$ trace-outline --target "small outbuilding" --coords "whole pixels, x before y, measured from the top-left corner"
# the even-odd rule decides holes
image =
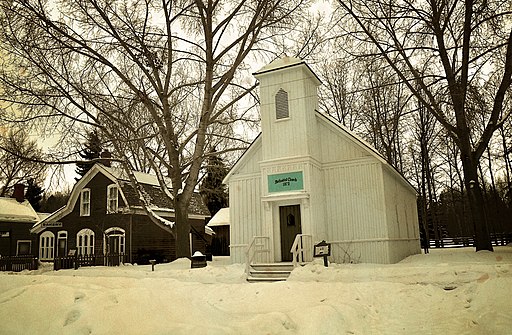
[[[35,254],[35,240],[34,236],[30,234],[30,229],[40,218],[29,202],[24,197],[24,184],[16,184],[12,198],[4,197],[0,197],[0,256],[30,256]]]
[[[230,241],[229,232],[229,208],[222,208],[214,215],[208,223],[207,226],[211,228],[215,233],[212,238],[211,251],[214,256],[229,256],[229,239]]]
[[[224,181],[229,187],[230,235],[230,250],[232,261],[236,263],[245,263],[255,253],[250,248],[259,248],[259,253],[266,252],[270,262],[292,261],[291,247],[301,243],[300,252],[312,257],[312,245],[323,240],[331,244],[330,260],[339,263],[348,262],[395,263],[408,256],[420,252],[416,192],[409,182],[380,155],[375,149],[328,116],[318,112],[317,88],[321,83],[319,79],[305,62],[295,58],[286,57],[272,62],[254,74],[260,83],[261,119],[261,133],[230,171]]]

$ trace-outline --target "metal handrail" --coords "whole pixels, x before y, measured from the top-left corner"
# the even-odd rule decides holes
[[[247,249],[246,254],[247,258],[246,269],[246,273],[249,275],[250,267],[255,261],[255,256],[258,254],[268,253],[268,256],[270,256],[270,247],[269,249],[270,242],[270,238],[267,236],[253,236],[252,240]],[[267,261],[268,263],[268,258]]]
[[[294,267],[299,264],[303,264],[307,262],[311,262],[313,258],[313,250],[312,235],[306,234],[297,234],[293,244],[290,251],[293,254],[292,259],[292,263]]]

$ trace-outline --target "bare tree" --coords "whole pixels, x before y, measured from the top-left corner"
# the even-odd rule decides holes
[[[483,197],[478,175],[478,164],[494,133],[508,117],[509,113],[503,113],[503,102],[510,94],[509,89],[512,83],[512,31],[509,24],[512,14],[507,1],[460,1],[456,0],[426,1],[350,1],[338,0],[340,8],[355,21],[360,30],[353,35],[376,47],[375,52],[385,58],[389,64],[414,94],[445,129],[459,149],[475,232],[475,250],[492,250],[490,238],[483,206]],[[485,91],[483,109],[477,111],[485,116],[486,123],[482,129],[470,128],[470,114],[468,99],[473,91]]]
[[[373,57],[369,60],[364,61],[365,70],[363,75],[360,80],[364,82],[366,89],[363,94],[363,103],[361,107],[365,125],[367,131],[365,136],[384,157],[388,163],[392,165],[399,171],[403,170],[402,158],[401,135],[404,133],[402,124],[404,116],[410,111],[411,107],[409,103],[410,99],[410,94],[403,83],[396,76],[379,58]]]
[[[322,112],[331,116],[350,130],[355,130],[362,123],[360,112],[362,96],[360,89],[359,72],[357,68],[358,63],[356,61],[337,58],[327,60],[320,68],[324,84],[320,88],[320,92],[321,98],[319,107]]]
[[[13,188],[14,184],[25,182],[32,180],[40,183],[44,180],[46,172],[46,165],[34,161],[42,158],[42,152],[38,147],[36,141],[30,140],[26,132],[19,130],[11,129],[7,134],[3,135],[0,132],[0,196],[6,196],[8,192]]]
[[[239,140],[230,129],[254,116],[238,109],[236,104],[249,97],[256,84],[242,75],[240,71],[249,68],[246,60],[257,61],[277,35],[286,33],[305,6],[305,1],[278,0],[272,1],[189,0],[152,2],[139,0],[127,1],[80,0],[54,3],[50,6],[42,1],[14,0],[1,2],[1,34],[8,61],[15,66],[4,67],[0,77],[6,89],[1,98],[24,105],[24,120],[44,120],[47,129],[48,123],[72,125],[78,123],[100,128],[104,137],[110,139],[115,154],[137,190],[147,212],[157,224],[177,234],[177,257],[190,256],[189,239],[188,207],[207,153],[216,146],[218,155],[234,149],[219,145],[219,139]],[[176,219],[175,226],[150,211],[150,201],[142,188],[137,187],[130,158],[131,154],[143,157],[144,164],[148,163],[159,178],[160,185],[174,203]],[[134,148],[130,153],[126,151],[127,145]]]

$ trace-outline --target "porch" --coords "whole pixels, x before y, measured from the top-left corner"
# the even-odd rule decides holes
[[[313,242],[312,235],[306,234],[297,234],[290,250],[292,257],[292,262],[275,262],[272,252],[270,236],[254,236],[246,251],[246,268],[247,280],[250,282],[270,282],[286,280],[294,268],[299,265],[303,265],[313,260]]]

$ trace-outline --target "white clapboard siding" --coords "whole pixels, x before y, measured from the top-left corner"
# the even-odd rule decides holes
[[[360,163],[362,164],[335,166],[325,170],[326,198],[328,224],[331,240],[352,240],[382,238],[387,238],[386,220],[382,187],[382,178],[380,166],[378,162]]]
[[[326,121],[326,119],[317,114],[318,116],[317,120],[321,126],[319,131],[321,138],[321,146],[322,154],[321,159],[324,164],[327,164],[331,162],[337,162],[353,160],[371,156],[371,154],[362,147],[358,145],[346,135],[340,131],[340,128],[333,127],[332,123]]]
[[[231,228],[231,256],[233,263],[246,262],[246,248],[255,236],[267,236],[270,244],[270,258],[278,262],[282,259],[281,241],[279,206],[300,205],[302,234],[312,235],[314,243],[324,240],[333,243],[331,260],[338,263],[353,262],[393,263],[420,251],[416,203],[416,193],[412,186],[369,145],[329,117],[318,112],[317,86],[321,83],[308,66],[300,60],[286,57],[267,65],[255,74],[260,83],[262,132],[225,178],[225,182],[229,185]],[[269,192],[268,175],[302,171],[304,189]],[[276,95],[280,90],[278,102],[280,108],[276,108]],[[282,113],[287,111],[289,116],[284,118]],[[288,97],[288,106],[282,105]]]
[[[232,181],[229,186],[230,202],[229,206],[230,210],[230,218],[231,222],[230,231],[230,254],[234,262],[245,262],[246,245],[250,243],[253,236],[261,236],[262,232],[262,223],[261,190],[261,178],[258,174],[246,178],[240,177]]]

